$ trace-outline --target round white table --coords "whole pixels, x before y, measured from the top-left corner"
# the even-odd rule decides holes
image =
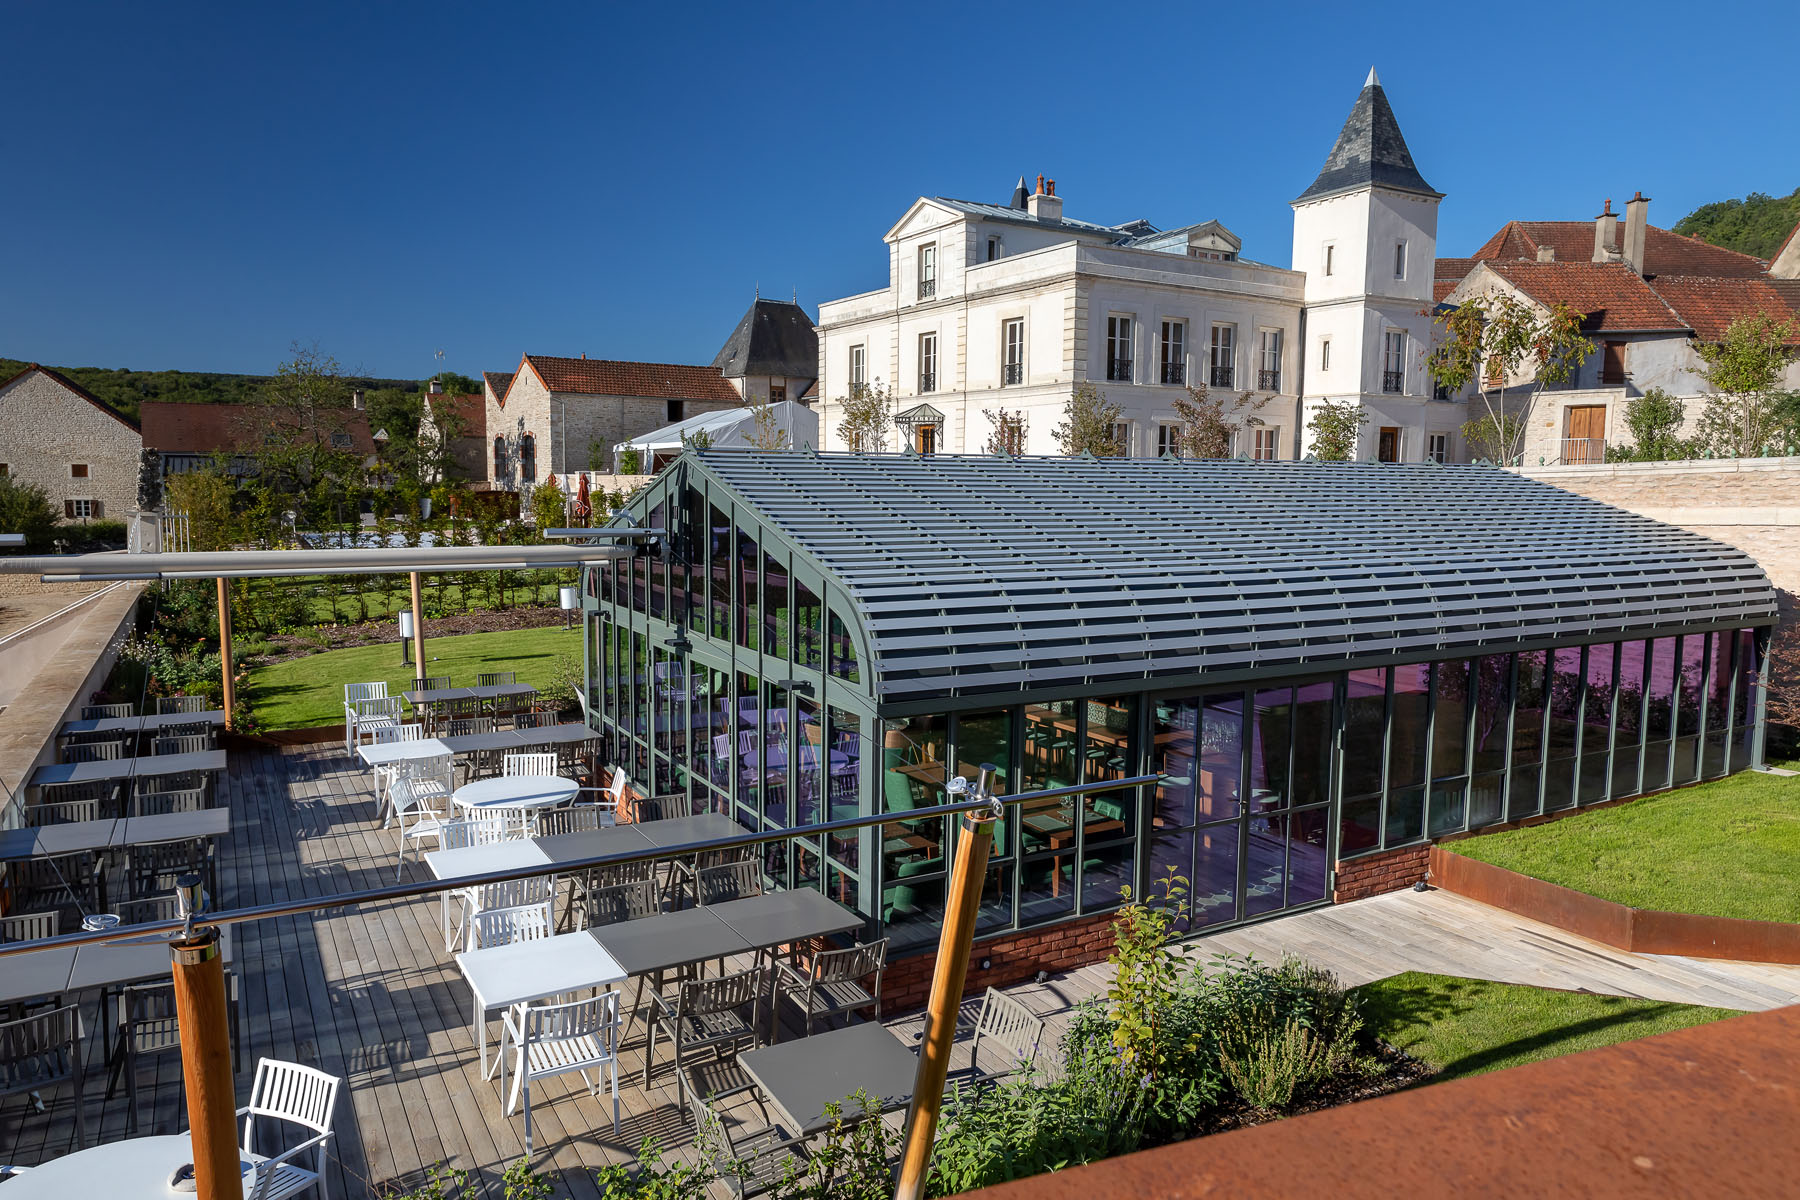
[[[34,1197],[68,1200],[76,1196],[100,1196],[157,1200],[194,1195],[170,1190],[167,1180],[175,1170],[193,1159],[191,1140],[186,1134],[129,1139],[97,1146],[49,1161],[5,1182],[7,1200],[30,1200]],[[264,1161],[263,1156],[239,1153],[245,1173],[244,1194],[250,1193],[255,1164]]]
[[[556,776],[514,776],[485,779],[466,784],[454,792],[453,801],[460,808],[474,810],[489,808],[520,809],[540,809],[566,804],[576,796],[580,787],[575,780]]]

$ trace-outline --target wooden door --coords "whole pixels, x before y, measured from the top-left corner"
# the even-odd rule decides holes
[[[1564,440],[1562,458],[1563,463],[1598,463],[1605,461],[1605,435],[1607,407],[1603,405],[1579,405],[1566,408]]]
[[[1381,427],[1379,431],[1378,448],[1378,460],[1382,462],[1398,462],[1400,457],[1400,429],[1396,427]]]

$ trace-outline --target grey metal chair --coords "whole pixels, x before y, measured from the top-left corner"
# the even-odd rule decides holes
[[[126,751],[126,742],[119,740],[78,743],[66,746],[62,752],[63,762],[68,763],[81,763],[101,761],[115,761],[129,757]]]
[[[0,918],[0,943],[31,941],[46,939],[57,936],[61,915],[56,909],[34,912],[16,913]]]
[[[110,1056],[111,1063],[106,1098],[112,1099],[122,1076],[125,1083],[128,1103],[127,1135],[135,1135],[140,1124],[137,1079],[139,1061],[180,1054],[180,1035],[172,982],[126,985],[118,994],[119,1022]]]
[[[560,714],[554,711],[535,710],[513,713],[514,728],[521,730],[553,727],[561,722]]]
[[[631,820],[638,823],[690,817],[694,815],[692,798],[686,791],[649,796],[635,797],[630,804]]]
[[[516,671],[511,671],[478,673],[476,687],[508,686],[517,684]]]
[[[701,906],[764,895],[764,878],[760,863],[754,859],[701,868],[695,875],[694,887],[697,904]]]
[[[594,888],[587,893],[585,908],[587,925],[591,928],[605,927],[657,914],[660,910],[655,883],[650,878]]]
[[[734,1056],[740,1048],[756,1046],[756,1029],[762,1002],[764,973],[760,965],[741,972],[704,979],[684,979],[676,985],[673,996],[658,993],[651,996],[649,1008],[649,1041],[645,1053],[644,1085],[649,1084],[655,1060],[657,1037],[660,1030],[672,1044],[678,1079],[687,1054],[710,1048],[721,1057]],[[751,1010],[748,1019],[740,1011],[747,1007]]]
[[[131,816],[137,817],[202,811],[208,807],[208,798],[205,789],[181,789],[161,792],[150,792],[137,795],[131,803]]]
[[[446,690],[453,686],[451,677],[447,675],[439,676],[426,676],[418,678],[413,688],[407,690],[419,691]]]
[[[696,1087],[685,1091],[696,1128],[696,1145],[717,1176],[736,1198],[763,1196],[786,1182],[788,1178],[802,1170],[807,1162],[806,1136],[793,1136],[774,1123],[732,1135],[718,1113]]]
[[[985,993],[970,1045],[970,1059],[967,1073],[957,1072],[952,1078],[965,1082],[985,1083],[1008,1076],[1035,1057],[1043,1036],[1045,1022],[1021,1002],[990,986]],[[998,1045],[1009,1055],[1009,1063],[1004,1070],[983,1070],[979,1062],[983,1041]]]
[[[110,703],[84,706],[81,711],[81,720],[98,720],[118,718],[128,718],[136,715],[134,707],[131,703]]]
[[[158,921],[176,919],[180,916],[178,898],[172,894],[120,901],[113,908],[122,925],[146,924]]]
[[[173,736],[158,736],[152,739],[152,756],[206,752],[212,749],[211,739],[202,734],[186,734]]]
[[[41,910],[73,905],[87,911],[106,908],[104,878],[100,871],[97,856],[92,852],[85,851],[61,856],[34,859],[8,864],[7,871],[15,906],[21,910]]]
[[[208,711],[210,697],[203,695],[181,695],[156,698],[155,715],[186,713],[198,713]]]
[[[788,962],[776,963],[775,1009],[784,993],[805,1011],[805,1035],[812,1035],[817,1018],[849,1014],[867,1008],[874,1008],[874,1018],[879,1020],[881,990],[889,939],[883,938],[877,941],[837,950],[815,952],[804,972]],[[771,1041],[775,1040],[778,1032],[777,1020],[771,1019]],[[865,988],[861,981],[873,975],[873,988]]]
[[[147,899],[173,892],[178,879],[184,874],[197,873],[204,877],[210,895],[218,896],[211,839],[198,838],[127,847],[127,878],[129,899]]]
[[[85,1147],[87,1141],[82,1095],[84,1079],[80,1009],[72,1005],[37,1013],[0,1024],[0,1098],[25,1093],[38,1093],[62,1083],[71,1084],[77,1150]]]
[[[100,819],[100,805],[98,800],[86,799],[34,804],[25,806],[23,811],[26,827],[43,827],[71,823],[95,821]]]

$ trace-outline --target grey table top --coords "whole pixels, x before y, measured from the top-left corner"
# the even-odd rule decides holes
[[[648,844],[636,825],[619,825],[605,828],[535,838],[537,847],[554,863],[568,862],[602,855],[645,850]]]
[[[31,776],[30,785],[36,787],[68,783],[107,782],[128,779],[133,775],[135,759],[126,758],[77,763],[46,764],[37,768]]]
[[[634,823],[652,846],[660,848],[742,835],[748,831],[730,818],[718,813],[706,813],[691,817]]]
[[[153,731],[172,726],[202,724],[223,727],[225,715],[223,710],[210,710],[199,713],[177,713],[67,721],[61,727],[62,735],[115,732],[124,733],[137,733]]]
[[[202,771],[216,772],[226,770],[227,756],[223,749],[197,752],[141,757],[134,760],[136,777],[146,777]]]
[[[456,687],[445,689],[431,689],[409,690],[401,693],[408,703],[415,706],[459,699],[492,699],[507,695],[536,694],[537,688],[528,685],[515,684],[511,685],[492,685],[484,687]]]
[[[115,844],[123,846],[148,844],[204,837],[219,837],[228,834],[231,828],[230,811],[224,806],[195,811],[131,817],[120,822],[120,829],[115,831]]]
[[[842,1105],[844,1118],[852,1122],[860,1116],[850,1098],[860,1088],[885,1112],[906,1104],[911,1099],[918,1064],[916,1052],[903,1044],[879,1022],[866,1022],[741,1053],[737,1061],[783,1114],[790,1130],[811,1135],[830,1127],[825,1105],[835,1102]]]
[[[166,978],[171,973],[171,954],[166,940],[158,938],[135,942],[122,942],[87,945],[77,948],[74,965],[65,989],[72,991]],[[229,925],[221,929],[221,954],[226,967],[233,963],[233,931]]]
[[[707,908],[692,908],[588,930],[629,977],[746,952],[755,949]]]
[[[13,828],[0,831],[0,861],[13,862],[107,848],[112,845],[117,825],[123,823],[114,818],[38,827]]]
[[[843,932],[862,927],[864,919],[811,888],[797,888],[713,905],[706,909],[730,927],[753,947],[762,948]]]
[[[562,723],[554,726],[521,729],[510,731],[521,745],[550,745],[575,743],[600,736],[587,726],[579,723]]]
[[[58,994],[67,990],[77,953],[76,947],[55,946],[14,956],[4,960],[4,970],[0,972],[0,1004],[26,1000],[39,996]]]

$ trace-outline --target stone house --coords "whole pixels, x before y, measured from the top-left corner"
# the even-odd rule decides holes
[[[143,448],[156,456],[162,478],[207,467],[220,456],[226,457],[229,470],[236,474],[253,475],[258,471],[257,456],[267,446],[315,436],[335,450],[354,452],[373,467],[379,447],[370,430],[366,412],[356,408],[321,411],[317,433],[301,429],[295,417],[281,408],[252,404],[209,404],[174,402],[144,402],[140,407]]]
[[[749,405],[805,399],[818,378],[818,340],[811,317],[795,302],[783,302],[757,297],[726,341],[712,364]]]
[[[1627,202],[1622,220],[1609,202],[1593,221],[1510,221],[1470,257],[1436,260],[1435,298],[1451,306],[1476,296],[1508,295],[1543,314],[1558,302],[1584,314],[1583,333],[1596,346],[1567,382],[1533,396],[1525,375],[1508,380],[1502,401],[1510,412],[1524,411],[1523,463],[1530,465],[1603,463],[1608,447],[1630,441],[1624,418],[1627,402],[1655,387],[1684,402],[1690,431],[1708,393],[1696,344],[1720,340],[1734,319],[1761,313],[1781,322],[1800,314],[1800,229],[1771,262],[1688,238],[1647,223],[1649,201],[1640,194]],[[1472,384],[1463,395],[1472,418],[1487,411]],[[1799,357],[1788,367],[1786,387],[1800,388]]]
[[[450,439],[448,468],[452,477],[463,480],[482,480],[486,478],[485,396],[479,393],[445,394],[437,380],[432,380],[424,397],[420,420],[419,438],[422,450],[435,451],[440,439],[448,433]]]
[[[73,381],[50,369],[33,364],[0,384],[0,473],[42,488],[67,522],[124,518],[137,504],[142,445],[140,428]]]

